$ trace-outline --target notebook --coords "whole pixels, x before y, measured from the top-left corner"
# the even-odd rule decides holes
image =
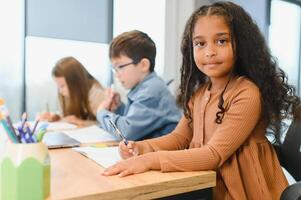
[[[117,141],[117,138],[113,135],[107,132],[99,127],[95,125],[92,125],[92,126],[81,128],[74,129],[70,130],[61,130],[61,131],[70,137],[78,141],[83,144],[86,143],[95,143],[113,141]]]
[[[60,148],[75,147],[80,146],[80,142],[76,140],[61,132],[50,132],[46,133],[43,139],[43,141],[47,146],[49,149]]]
[[[74,150],[89,158],[94,161],[98,164],[106,168],[107,168],[113,165],[117,162],[123,159],[119,156],[118,146],[115,147],[100,147],[102,148],[96,147],[81,147],[71,148]]]

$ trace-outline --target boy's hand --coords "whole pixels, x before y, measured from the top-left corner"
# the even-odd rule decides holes
[[[99,105],[97,111],[104,109],[110,110],[110,107],[113,101],[114,95],[114,91],[113,93],[112,89],[109,88],[105,90],[105,98]]]
[[[113,96],[113,97],[109,110],[112,112],[116,111],[119,106],[120,106],[121,102],[120,94],[116,92],[112,92],[114,93]]]
[[[120,156],[124,159],[130,158],[130,157],[139,155],[138,144],[133,141],[128,141],[128,143],[129,144],[125,145],[124,141],[121,141],[119,144],[119,152]]]

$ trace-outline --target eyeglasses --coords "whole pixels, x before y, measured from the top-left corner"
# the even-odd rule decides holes
[[[121,71],[127,66],[132,64],[136,64],[135,63],[133,60],[132,62],[120,65],[113,67],[112,68],[113,72],[116,73],[120,72]]]

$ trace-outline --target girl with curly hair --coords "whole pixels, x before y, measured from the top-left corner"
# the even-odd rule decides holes
[[[282,119],[287,117],[300,118],[300,100],[295,94],[293,87],[287,84],[287,78],[284,72],[278,67],[273,59],[258,27],[246,11],[236,4],[229,2],[218,2],[211,5],[202,6],[192,14],[186,25],[183,37],[181,50],[183,55],[179,101],[183,105],[184,115],[174,131],[170,134],[159,138],[138,142],[120,143],[120,153],[124,160],[106,169],[102,174],[107,175],[119,174],[121,176],[138,173],[153,169],[165,172],[170,171],[216,170],[217,176],[216,186],[213,191],[214,199],[266,199],[278,199],[288,183],[283,173],[273,146],[267,139],[265,135],[268,127],[274,130],[275,142],[279,142],[280,134],[280,123]]]

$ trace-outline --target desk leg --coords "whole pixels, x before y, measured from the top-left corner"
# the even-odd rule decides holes
[[[160,198],[157,200],[212,200],[212,188],[208,188],[200,190],[184,193],[167,197]]]

